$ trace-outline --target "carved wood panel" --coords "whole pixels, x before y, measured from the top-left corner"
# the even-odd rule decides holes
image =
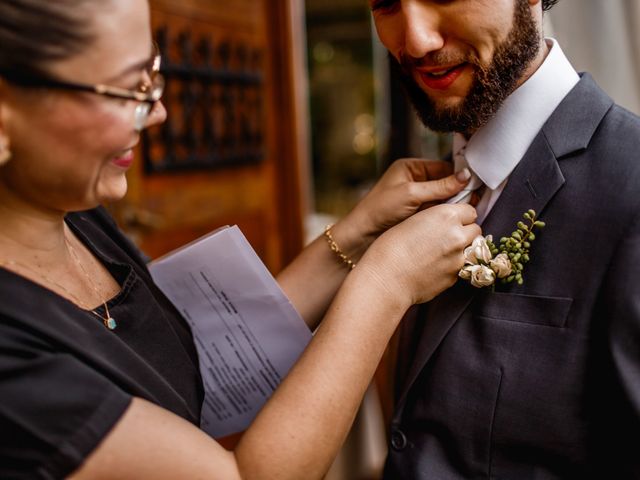
[[[243,40],[237,40],[221,37],[217,39],[213,33],[204,32],[194,36],[190,29],[174,30],[167,24],[156,29],[155,37],[163,58],[162,72],[166,80],[165,103],[168,113],[167,122],[160,128],[143,134],[143,154],[146,173],[213,168],[256,163],[265,158],[264,112],[265,82],[263,47],[252,45]]]
[[[305,124],[299,121],[298,81],[303,79],[301,61],[296,65],[292,52],[305,42],[292,34],[291,9],[301,0],[150,0],[152,30],[163,55],[163,71],[168,83],[163,102],[168,112],[168,122],[143,133],[137,154],[138,160],[128,176],[129,192],[124,202],[113,206],[117,219],[151,257],[156,257],[224,224],[237,224],[272,272],[278,272],[302,247],[302,221],[306,194],[305,173],[306,163]]]

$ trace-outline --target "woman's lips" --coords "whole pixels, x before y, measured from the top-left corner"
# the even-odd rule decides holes
[[[133,162],[134,158],[133,152],[134,151],[130,150],[124,154],[119,157],[113,159],[112,162],[115,165],[122,168],[129,168]]]
[[[443,69],[439,71],[432,70],[429,72],[418,71],[422,83],[427,87],[434,90],[447,90],[456,80],[462,73],[466,64],[462,64],[448,69]]]

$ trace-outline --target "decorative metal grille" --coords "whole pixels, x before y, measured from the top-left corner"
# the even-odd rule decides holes
[[[145,130],[142,136],[142,148],[146,173],[188,170],[201,170],[233,165],[241,165],[260,162],[264,156],[264,102],[263,54],[260,48],[253,48],[244,42],[227,40],[216,43],[209,37],[203,36],[194,39],[190,31],[183,31],[172,37],[166,26],[156,30],[156,39],[163,57],[162,72],[166,80],[165,94],[162,101],[168,112],[167,121],[160,126]]]

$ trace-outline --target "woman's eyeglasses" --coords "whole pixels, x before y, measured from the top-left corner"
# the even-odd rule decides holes
[[[162,97],[165,84],[163,76],[160,74],[161,56],[157,53],[153,58],[147,71],[148,82],[141,83],[137,90],[133,90],[101,84],[93,85],[63,81],[43,76],[24,74],[17,72],[0,72],[0,76],[9,82],[22,87],[31,88],[46,88],[87,92],[109,97],[140,102],[134,113],[134,128],[139,132],[146,126],[149,115],[154,106]]]

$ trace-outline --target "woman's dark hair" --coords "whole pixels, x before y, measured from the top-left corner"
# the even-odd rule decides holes
[[[550,10],[559,0],[542,0],[542,4],[543,10],[544,11]]]
[[[82,51],[93,38],[90,28],[90,15],[87,3],[95,3],[95,0],[0,0],[0,76],[3,72],[34,72],[43,71],[48,63],[70,57]]]

